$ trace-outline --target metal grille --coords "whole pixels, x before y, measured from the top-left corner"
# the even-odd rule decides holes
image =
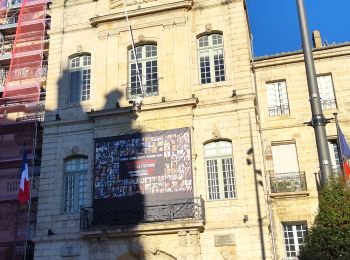
[[[171,201],[165,201],[161,203],[153,205],[144,205],[141,207],[118,208],[102,209],[87,207],[81,208],[80,215],[80,226],[81,230],[91,230],[122,225],[145,223],[150,223],[170,221],[187,221],[191,220],[198,221],[205,221],[205,215],[204,200],[200,197],[196,197],[194,198],[173,200]]]
[[[290,192],[305,191],[307,190],[305,174],[304,172],[291,172],[287,173],[276,173],[270,176],[271,193]]]

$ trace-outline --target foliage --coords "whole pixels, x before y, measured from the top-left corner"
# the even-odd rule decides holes
[[[319,201],[319,211],[315,219],[314,224],[309,231],[305,241],[305,246],[301,249],[299,257],[300,260],[313,260],[350,259],[350,187],[344,179],[329,180],[331,181],[321,190]]]

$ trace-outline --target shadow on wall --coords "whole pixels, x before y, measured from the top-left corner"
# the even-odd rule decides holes
[[[89,84],[84,75],[84,71],[76,71],[72,72],[65,70],[58,82],[57,105],[59,109],[55,111],[47,111],[46,121],[56,121],[59,126],[63,123],[71,125],[72,133],[77,136],[78,141],[84,133],[78,131],[88,128],[93,121],[94,143],[94,147],[85,147],[79,150],[94,150],[94,158],[88,158],[89,165],[86,169],[94,169],[87,176],[94,181],[86,183],[91,183],[92,187],[87,187],[88,197],[87,201],[92,201],[91,206],[80,205],[80,232],[88,232],[94,230],[107,230],[113,233],[120,227],[132,229],[145,220],[145,210],[144,196],[140,188],[140,177],[138,173],[139,162],[133,158],[144,153],[144,147],[141,141],[143,134],[132,129],[132,115],[127,108],[120,108],[120,101],[124,95],[118,90],[113,90],[106,95],[104,107],[99,111],[92,110],[90,105],[97,95],[93,99]],[[112,259],[127,252],[136,259],[142,258],[143,247],[137,238],[111,238],[106,234],[102,234],[89,242],[89,255],[94,259]],[[58,126],[57,139],[61,139],[65,133],[61,132]],[[80,141],[68,145],[78,147],[84,145]],[[77,202],[82,195],[81,189],[77,189]],[[79,179],[79,184],[74,188],[78,188],[85,183],[83,179]],[[115,251],[115,248],[129,248],[124,252]],[[67,190],[59,194],[67,194]],[[81,249],[73,248],[73,252]],[[60,232],[55,230],[55,235]],[[95,116],[101,113],[105,115]],[[68,189],[67,185],[62,189]],[[48,97],[52,94],[48,92]],[[70,256],[68,252],[65,256]]]

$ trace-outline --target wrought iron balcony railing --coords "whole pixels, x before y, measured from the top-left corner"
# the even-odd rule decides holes
[[[272,117],[284,115],[289,115],[290,111],[289,110],[289,106],[287,103],[286,105],[282,105],[271,107],[268,108],[269,112],[269,116]]]
[[[308,190],[307,189],[305,174],[304,172],[292,172],[288,173],[276,173],[272,175],[270,175],[270,181],[271,193],[293,192],[304,191]]]
[[[336,106],[336,101],[335,99],[331,99],[325,100],[326,99],[321,99],[321,105],[323,110],[327,110],[334,109],[338,106]]]
[[[125,209],[121,208],[107,209],[102,210],[97,208],[87,207],[81,208],[80,215],[80,229],[85,231],[89,230],[93,230],[110,227],[115,227],[123,225],[139,224],[144,223],[152,223],[183,220],[194,220],[203,221],[205,220],[204,201],[200,196],[195,198],[174,200],[161,203],[163,204],[153,205],[148,205],[141,208]]]
[[[131,99],[142,95],[141,87],[138,83],[137,85],[134,83],[129,83],[126,89],[127,97],[127,99]],[[155,85],[147,84],[143,86],[144,97],[155,96],[159,95],[158,94],[158,84]]]

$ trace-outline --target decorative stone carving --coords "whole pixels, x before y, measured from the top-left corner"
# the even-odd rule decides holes
[[[138,40],[139,42],[143,42],[145,37],[143,36],[145,35],[141,34],[138,36]]]
[[[187,232],[185,231],[181,231],[179,232],[178,233],[179,240],[179,244],[181,247],[185,247],[187,243]]]
[[[213,128],[212,135],[214,139],[217,139],[221,137],[220,131],[219,130],[216,124],[215,124]]]
[[[73,146],[71,150],[72,154],[75,155],[79,153],[79,147],[77,146]]]
[[[76,50],[77,53],[81,53],[83,48],[82,45],[77,45]]]
[[[211,31],[212,29],[212,24],[211,23],[207,23],[205,26],[205,30],[207,31]]]
[[[127,6],[134,5],[138,5],[155,1],[158,1],[156,0],[125,0]],[[110,0],[110,7],[111,9],[118,8],[122,7],[124,5],[124,1],[122,0]]]

